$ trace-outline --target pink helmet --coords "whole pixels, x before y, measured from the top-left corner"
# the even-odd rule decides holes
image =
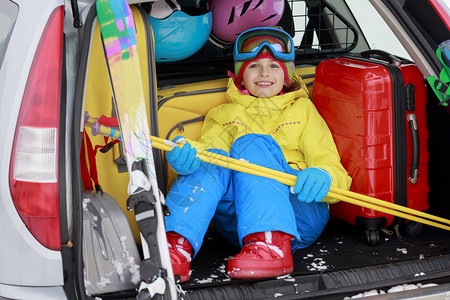
[[[212,33],[210,37],[211,41],[220,47],[231,46],[234,42],[239,34],[248,29],[256,27],[268,27],[275,26],[280,20],[284,10],[285,0],[209,0],[208,3],[209,8],[212,12]]]

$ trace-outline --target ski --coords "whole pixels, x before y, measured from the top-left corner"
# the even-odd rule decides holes
[[[129,198],[127,202],[128,209],[134,209],[137,223],[141,233],[144,258],[140,267],[142,281],[137,299],[150,299],[156,295],[158,299],[177,299],[176,288],[170,261],[164,224],[162,204],[163,198],[158,189],[152,151],[148,118],[146,108],[139,61],[134,22],[129,5],[125,0],[98,0],[96,4],[97,13],[113,95],[126,156],[127,167],[130,178],[128,189]]]

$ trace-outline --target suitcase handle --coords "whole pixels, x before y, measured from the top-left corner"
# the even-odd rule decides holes
[[[389,64],[394,64],[392,65],[400,66],[402,61],[393,55],[383,50],[371,49],[372,50],[367,50],[360,53],[359,54],[360,57],[367,58],[367,59],[371,58],[372,55],[376,55],[381,57],[385,60],[389,62]]]
[[[412,165],[411,165],[409,181],[413,184],[417,183],[418,179],[419,164],[420,148],[419,135],[416,115],[414,113],[410,113],[407,117],[409,126],[411,130],[412,140]]]

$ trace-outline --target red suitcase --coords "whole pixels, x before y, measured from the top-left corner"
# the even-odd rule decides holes
[[[342,163],[353,180],[351,188],[352,191],[422,211],[428,209],[428,152],[427,145],[428,133],[426,123],[426,90],[423,76],[415,65],[403,62],[385,52],[372,50],[367,52],[361,53],[361,57],[340,58],[323,61],[317,66],[313,90],[314,104],[329,126],[340,154]],[[380,229],[390,225],[399,234],[398,227],[405,222],[397,217],[340,201],[330,207],[330,216],[363,227],[366,244],[377,245],[380,241]],[[413,236],[421,232],[422,224],[409,222],[406,227],[406,233]]]

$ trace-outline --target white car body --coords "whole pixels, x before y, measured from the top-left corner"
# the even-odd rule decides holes
[[[37,1],[23,0],[0,0],[0,3],[9,3],[9,5],[17,5],[17,18],[0,67],[0,128],[2,128],[2,141],[0,145],[0,299],[85,299],[84,291],[75,291],[67,281],[74,281],[74,275],[64,266],[63,251],[70,253],[72,249],[70,244],[64,245],[59,249],[53,250],[46,247],[35,238],[21,219],[13,202],[10,189],[10,167],[17,122],[31,66],[45,27],[54,10],[65,9],[64,21],[66,72],[65,76],[66,84],[62,84],[66,94],[64,115],[65,125],[58,128],[58,130],[65,130],[65,134],[59,135],[65,139],[58,142],[59,155],[56,159],[56,165],[63,166],[64,174],[56,173],[59,190],[60,207],[65,210],[67,216],[61,215],[61,221],[66,223],[65,230],[62,234],[61,243],[65,244],[71,240],[74,233],[73,222],[73,204],[74,197],[71,159],[73,155],[71,138],[74,131],[79,130],[73,126],[74,100],[79,67],[80,48],[88,46],[82,44],[83,30],[74,28],[71,4],[69,0],[41,0]],[[84,22],[93,1],[78,1],[81,22]],[[431,288],[433,295],[444,295],[447,286]],[[420,65],[420,61],[415,61],[429,75],[438,75],[430,71],[426,64]],[[413,60],[421,57],[412,48],[408,53]],[[449,12],[448,1],[442,3],[448,14]],[[411,292],[403,297],[413,300],[414,296]],[[77,261],[73,253],[66,256],[72,258],[72,263]],[[368,43],[374,47],[378,47],[377,40]],[[350,1],[356,7],[360,1]],[[396,40],[399,51],[404,51]],[[381,41],[387,43],[385,35]],[[405,51],[398,54],[407,56]]]

